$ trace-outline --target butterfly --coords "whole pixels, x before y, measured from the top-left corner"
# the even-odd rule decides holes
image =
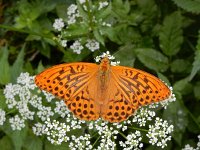
[[[122,66],[111,66],[109,58],[106,56],[101,59],[101,64],[80,62],[68,63],[57,65],[45,70],[39,74],[35,78],[35,82],[37,86],[41,89],[51,93],[59,98],[64,100],[66,105],[71,112],[79,119],[88,121],[92,120],[96,120],[100,118],[110,122],[119,122],[123,121],[127,119],[136,112],[136,110],[143,106],[156,102],[159,102],[166,99],[170,96],[171,92],[169,88],[166,84],[156,77],[146,72],[136,69],[128,67]]]

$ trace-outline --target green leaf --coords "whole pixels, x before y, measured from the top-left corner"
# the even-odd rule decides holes
[[[190,84],[188,78],[183,78],[185,79],[182,79],[174,83],[173,90],[174,88],[174,92],[179,92],[183,94],[181,95],[187,95],[187,94],[192,92],[192,89],[193,87],[191,83]]]
[[[4,109],[7,108],[6,100],[4,94],[3,95],[3,90],[0,89],[0,109]]]
[[[189,12],[196,13],[200,13],[200,1],[198,0],[171,0],[174,1],[175,4],[179,7],[180,7],[185,10]]]
[[[191,65],[189,61],[188,60],[180,59],[176,59],[170,64],[170,68],[172,72],[176,73],[180,73],[185,72],[192,67],[191,66]]]
[[[173,135],[172,135],[176,142],[180,145],[181,145],[181,141],[183,136],[183,132],[184,133],[188,123],[188,119],[187,112],[184,108],[184,106],[181,101],[182,101],[181,99],[177,99],[176,101],[171,104],[170,103],[167,107],[167,109],[165,109],[163,114],[163,118],[167,120],[169,123],[170,124],[174,125],[174,130]]]
[[[194,86],[194,95],[197,100],[200,100],[200,91],[199,93],[200,89],[200,82],[197,82]]]
[[[10,72],[10,67],[8,61],[8,53],[9,55],[8,51],[7,46],[6,47],[2,47],[0,52],[2,52],[0,55],[0,72],[1,70],[0,77],[0,84],[6,84],[10,82],[11,75]]]
[[[161,53],[160,52],[150,48],[137,48],[139,49],[135,49],[135,51],[139,60],[147,67],[154,70],[158,72],[163,72],[167,70],[168,66],[168,58],[166,57]]]
[[[16,79],[20,74],[23,70],[24,58],[24,53],[25,45],[24,45],[21,50],[19,54],[18,55],[18,56],[13,65],[11,68],[11,81],[14,82],[16,81]]]
[[[26,124],[25,128],[21,129],[20,131],[18,130],[13,131],[10,126],[9,122],[7,120],[5,124],[3,127],[4,132],[9,136],[12,141],[13,144],[15,148],[15,150],[21,150],[22,148],[22,146],[26,138],[28,129],[28,127]]]
[[[28,150],[43,150],[43,144],[41,139],[35,135],[31,134],[33,135],[26,136],[28,137],[26,138],[23,146],[24,147]]]
[[[126,44],[126,45],[120,47],[119,50],[113,55],[116,57],[116,61],[120,61],[120,64],[123,66],[128,66],[133,67],[135,60],[136,56],[134,50],[134,45],[130,44]]]
[[[40,61],[37,68],[37,73],[38,73],[42,72],[45,68],[42,63],[42,61]]]
[[[182,17],[180,13],[181,12],[175,12],[165,18],[162,27],[161,25],[161,30],[159,35],[160,45],[160,46],[162,50],[166,55],[171,56],[176,55],[179,51],[181,47],[181,45],[183,41],[182,21]]]
[[[200,69],[200,50],[197,50],[195,53],[195,59],[194,57],[193,67],[189,78],[190,82],[197,73]]]
[[[8,136],[4,136],[4,137],[0,139],[1,150],[13,150],[14,148],[12,143],[9,137]]]
[[[197,49],[195,53],[195,59],[194,57],[193,67],[189,78],[190,82],[200,69],[200,30],[199,32],[198,39],[196,49]]]
[[[98,42],[99,41],[102,45],[105,45],[103,36],[101,34],[97,28],[93,31],[94,36]]]

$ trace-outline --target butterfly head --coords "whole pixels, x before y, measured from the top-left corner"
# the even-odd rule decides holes
[[[102,71],[106,71],[109,70],[110,65],[110,61],[108,57],[106,56],[101,59],[100,67]]]

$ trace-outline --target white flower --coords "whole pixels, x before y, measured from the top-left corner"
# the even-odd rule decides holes
[[[37,113],[37,116],[43,121],[47,120],[49,117],[54,115],[54,113],[51,109],[51,107],[48,107],[42,106],[42,109],[41,107]]]
[[[45,124],[44,134],[48,135],[47,136],[47,138],[52,144],[56,144],[58,145],[62,143],[63,142],[68,142],[70,140],[66,133],[66,132],[70,131],[70,129],[69,125],[64,124],[66,123],[60,123],[59,121],[53,120],[51,123],[50,119],[47,119],[47,121],[45,121],[46,126]]]
[[[122,148],[123,146],[123,150],[133,150],[131,149],[137,150],[141,149],[143,147],[143,143],[141,143],[142,137],[141,138],[141,133],[138,131],[134,132],[136,133],[132,133],[128,135],[127,135],[126,139],[128,139],[124,142],[120,141],[119,143]]]
[[[100,48],[99,44],[100,43],[93,39],[88,39],[86,45],[87,48],[93,52],[96,50],[98,50]]]
[[[5,115],[6,115],[5,111],[1,109],[0,110],[0,126],[3,125],[6,119]]]
[[[161,119],[157,117],[156,116],[155,124],[153,125],[149,125],[149,130],[147,136],[150,139],[149,142],[150,143],[153,145],[155,145],[155,144],[159,147],[163,148],[167,146],[167,141],[170,141],[171,140],[171,136],[169,135],[172,131],[173,133],[173,125],[168,125],[167,121]]]
[[[56,18],[53,24],[54,29],[59,30],[57,31],[61,31],[64,26],[65,26],[62,18],[58,18],[57,20]]]
[[[62,40],[60,41],[61,45],[61,46],[66,47],[67,45],[67,40]]]
[[[34,76],[30,76],[29,73],[25,72],[27,73],[21,73],[19,77],[17,79],[17,83],[23,85],[29,89],[34,89],[36,86],[34,82],[34,78],[36,78]]]
[[[74,52],[78,54],[80,54],[82,49],[84,48],[81,44],[79,40],[76,40],[70,47],[73,51]]]
[[[80,4],[82,4],[86,2],[86,0],[79,0]]]
[[[57,101],[56,103],[56,107],[54,109],[55,112],[58,113],[63,119],[69,112],[69,110],[68,110],[66,105],[64,101],[62,99],[61,101]]]
[[[69,16],[76,13],[77,9],[77,5],[73,4],[72,4],[68,7],[67,12],[68,17]]]
[[[34,134],[38,136],[40,136],[44,134],[45,125],[38,122],[38,123],[35,124],[32,128]]]
[[[98,10],[99,10],[107,6],[108,6],[109,3],[106,1],[102,2],[99,2],[99,6]]]
[[[67,12],[68,18],[67,22],[69,25],[75,23],[76,22],[76,18],[80,16],[79,13],[78,9],[76,8],[78,8],[77,5],[73,4],[71,4],[68,8]]]
[[[25,124],[24,120],[17,115],[15,115],[15,116],[10,118],[9,121],[11,125],[12,130],[20,130],[25,127]]]

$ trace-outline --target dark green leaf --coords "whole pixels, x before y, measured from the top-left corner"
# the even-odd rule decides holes
[[[41,61],[40,61],[38,66],[37,69],[37,73],[39,73],[43,71],[45,69]]]
[[[194,95],[197,100],[200,100],[200,82],[197,82],[194,86]]]
[[[185,10],[189,12],[196,13],[200,13],[200,1],[198,0],[171,0],[174,1],[175,4]]]
[[[135,51],[137,54],[138,59],[146,66],[149,68],[154,70],[158,72],[162,72],[166,70],[168,67],[168,58],[166,57],[161,53],[160,52],[153,49],[147,48],[138,48],[140,49],[135,49]]]
[[[197,49],[195,53],[195,59],[194,57],[193,67],[189,78],[190,82],[196,74],[200,69],[200,30],[199,32],[198,39],[196,49]]]
[[[23,70],[24,57],[24,53],[25,45],[24,45],[21,50],[17,57],[17,58],[14,63],[12,67],[11,68],[11,81],[14,82],[16,81],[16,79],[20,74]]]
[[[10,72],[10,67],[8,61],[8,53],[9,55],[7,47],[2,47],[0,50],[1,50],[0,52],[2,52],[0,55],[0,72],[1,70],[0,77],[0,84],[6,84],[10,82],[11,75]]]
[[[181,12],[175,12],[165,18],[159,35],[160,45],[161,48],[164,53],[169,56],[176,55],[179,51],[181,47],[181,45],[183,41],[182,21],[182,17],[180,13]]]

